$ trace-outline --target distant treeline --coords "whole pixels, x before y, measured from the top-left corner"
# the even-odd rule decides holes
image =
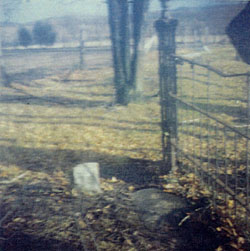
[[[34,44],[45,45],[49,46],[54,44],[56,40],[56,33],[53,28],[51,24],[44,22],[39,21],[35,23],[31,32],[26,28],[22,27],[18,29],[18,39],[19,45],[27,47],[28,46]]]

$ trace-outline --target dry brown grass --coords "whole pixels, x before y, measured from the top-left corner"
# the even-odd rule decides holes
[[[44,79],[33,81],[28,85],[23,85],[17,82],[12,84],[10,88],[2,88],[0,115],[1,119],[0,126],[1,136],[0,159],[1,167],[13,166],[14,170],[20,169],[19,172],[29,169],[39,171],[65,168],[70,169],[76,162],[87,161],[99,161],[102,167],[102,162],[110,162],[124,158],[146,159],[154,161],[161,159],[161,151],[159,117],[159,105],[154,99],[150,99],[144,103],[130,103],[128,107],[108,106],[112,103],[114,93],[112,81],[112,68],[104,68],[100,70],[92,70],[76,71],[60,76],[54,76]],[[154,92],[157,85],[150,77],[146,77],[148,93]],[[10,168],[9,175],[13,174]]]

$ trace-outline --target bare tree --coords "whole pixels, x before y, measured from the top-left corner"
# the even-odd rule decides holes
[[[141,33],[144,21],[145,14],[149,6],[150,0],[106,0],[108,9],[108,17],[110,29],[110,36],[112,44],[112,50],[114,74],[114,79],[116,95],[116,99],[115,102],[122,105],[127,105],[131,98],[131,94],[136,92],[137,88],[137,80],[139,56],[140,56],[139,49],[139,44],[141,40]],[[68,0],[68,4],[80,1],[84,2],[84,0]],[[132,46],[129,45],[132,38]]]
[[[116,103],[124,105],[128,104],[129,100],[129,96],[128,98],[130,88],[129,81],[129,60],[130,56],[129,43],[129,29],[128,24],[129,26],[128,15],[128,0],[108,0],[107,4],[108,4],[109,23],[110,29],[111,38],[112,46],[113,64],[114,70],[114,78],[116,94]]]
[[[139,46],[141,39],[142,30],[145,17],[145,14],[149,8],[149,0],[145,0],[137,1],[139,0],[135,1],[134,0],[133,9],[133,16],[132,14],[133,22],[133,52],[131,60],[131,70],[130,83],[134,90],[139,90],[138,85],[140,84],[139,82],[138,73],[140,61],[140,53]]]
[[[131,92],[136,90],[136,78],[138,66],[139,51],[138,49],[141,38],[141,32],[145,13],[148,8],[149,4],[149,0],[134,0],[129,2],[132,4],[132,20],[130,20],[130,6],[128,0],[107,0],[108,9],[109,21],[112,45],[112,49],[114,72],[114,78],[116,93],[116,103],[123,105],[127,105],[131,98]],[[132,56],[130,53],[130,37],[133,41],[132,49]],[[132,27],[132,36],[130,34],[130,27]]]
[[[22,2],[22,0],[1,0],[0,3],[0,85],[7,86],[9,85],[10,81],[10,79],[8,75],[5,70],[4,58],[3,57],[2,42],[3,32],[2,27],[3,29],[4,22],[8,21],[11,16],[13,13],[14,12],[18,10],[18,8]]]

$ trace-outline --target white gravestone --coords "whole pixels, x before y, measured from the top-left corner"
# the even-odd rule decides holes
[[[100,183],[99,164],[95,162],[92,162],[88,163],[83,163],[78,165],[74,167],[73,172],[75,187],[77,190],[86,194],[94,195],[95,194],[101,193]]]

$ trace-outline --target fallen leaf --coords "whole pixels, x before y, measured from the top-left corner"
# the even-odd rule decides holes
[[[130,186],[129,185],[128,190],[132,192],[133,190],[134,192],[135,188],[134,186]]]
[[[234,201],[232,200],[228,200],[227,205],[228,203],[228,207],[231,209],[234,208]]]
[[[87,224],[82,220],[79,220],[78,223],[81,229],[83,229],[87,228]]]
[[[102,184],[102,186],[103,190],[108,191],[113,191],[114,189],[113,185],[109,184],[105,183],[107,184]]]
[[[230,219],[228,217],[226,220],[230,227],[233,227],[233,225]]]
[[[190,179],[195,179],[195,177],[196,177],[194,173],[190,173],[186,176]]]
[[[165,189],[174,189],[175,187],[175,185],[173,184],[164,184],[163,187]]]
[[[236,249],[237,251],[238,249],[238,245],[235,243],[230,243],[230,246]]]
[[[20,217],[16,217],[18,218],[13,219],[13,222],[20,223],[24,223],[26,220]]]
[[[86,216],[87,219],[92,220],[94,219],[94,215],[90,213],[89,212]]]
[[[223,251],[223,250],[222,246],[220,246],[215,250],[218,251]]]
[[[238,239],[238,243],[239,245],[243,245],[245,243],[245,239],[243,237],[239,237]]]

